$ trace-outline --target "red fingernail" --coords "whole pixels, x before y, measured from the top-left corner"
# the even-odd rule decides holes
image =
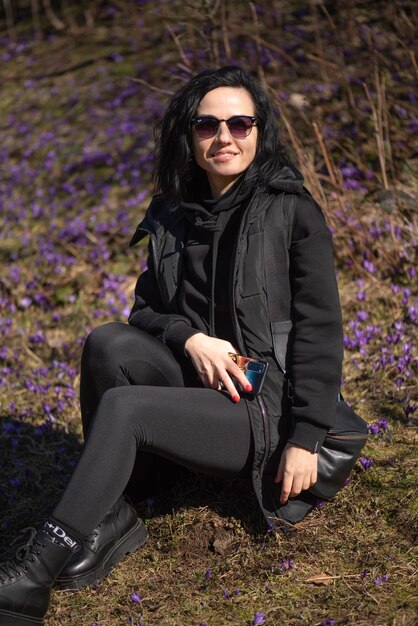
[[[233,401],[237,403],[238,402],[240,401],[240,397],[237,395],[235,396],[233,396]]]
[[[251,392],[252,390],[252,385],[250,384],[248,384],[245,388],[247,392]]]

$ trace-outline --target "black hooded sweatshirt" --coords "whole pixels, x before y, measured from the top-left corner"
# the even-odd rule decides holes
[[[241,217],[252,195],[254,186],[246,182],[244,177],[240,177],[226,193],[214,199],[210,197],[210,189],[207,182],[200,190],[194,190],[194,195],[199,201],[184,201],[180,207],[189,223],[188,235],[182,258],[182,279],[179,287],[178,302],[179,311],[191,320],[192,327],[176,325],[175,331],[170,337],[171,346],[180,351],[184,351],[184,344],[190,336],[199,332],[226,340],[234,344],[235,340],[231,315],[229,282],[231,277],[231,265],[236,235]]]

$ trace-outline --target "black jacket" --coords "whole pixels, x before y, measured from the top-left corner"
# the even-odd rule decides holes
[[[342,321],[333,261],[332,238],[320,209],[303,187],[303,180],[292,168],[283,167],[268,188],[258,189],[245,211],[237,234],[231,283],[231,314],[240,353],[268,360],[270,365],[261,396],[246,398],[251,421],[255,450],[253,473],[253,484],[262,509],[269,522],[274,525],[278,517],[294,522],[279,502],[280,487],[273,483],[283,445],[288,441],[316,452],[335,421],[335,408],[341,379],[342,349]],[[181,258],[187,230],[182,212],[165,204],[160,196],[155,196],[144,218],[131,241],[131,246],[150,234],[148,269],[139,277],[135,292],[135,303],[128,321],[170,345],[182,334],[185,340],[192,331],[189,319],[179,313],[176,302],[177,289],[181,278]],[[268,211],[282,211],[281,232],[274,234],[284,241],[290,240],[287,267],[276,267],[277,272],[288,274],[291,297],[285,305],[289,311],[289,322],[282,325],[283,336],[278,336],[271,327],[266,295],[265,272],[265,241],[264,220]],[[292,406],[288,407],[284,384],[283,366],[287,344],[287,363],[294,396]],[[295,213],[288,211],[289,202],[283,202],[283,194],[297,194]],[[292,234],[298,231],[298,240],[292,240]]]

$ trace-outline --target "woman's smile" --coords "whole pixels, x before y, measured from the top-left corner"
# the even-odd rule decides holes
[[[236,156],[236,153],[230,152],[216,152],[213,156],[213,160],[216,162],[225,162],[229,161]]]

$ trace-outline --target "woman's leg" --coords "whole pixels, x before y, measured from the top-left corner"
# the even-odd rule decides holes
[[[252,450],[252,436],[246,404],[242,402],[237,404],[233,403],[226,394],[211,389],[195,388],[141,386],[123,386],[110,389],[104,393],[97,408],[83,453],[65,492],[53,514],[54,518],[69,528],[84,536],[91,532],[122,493],[130,477],[137,452],[139,459],[141,452],[150,452],[180,464],[190,469],[222,476],[233,476],[248,472],[251,466]]]
[[[81,360],[80,377],[80,400],[84,435],[86,439],[92,417],[102,396],[107,390],[115,387],[132,385],[165,386],[195,386],[196,374],[193,367],[187,359],[176,358],[168,347],[159,340],[141,330],[121,322],[112,322],[98,327],[91,332],[85,343]]]
[[[100,399],[107,390],[115,387],[137,385],[160,386],[196,386],[198,379],[192,364],[186,357],[175,357],[169,348],[160,341],[147,333],[125,323],[113,322],[96,328],[90,334],[85,343],[81,360],[80,399],[84,438],[87,439],[91,421]],[[177,465],[153,454],[144,452],[135,464],[125,492],[133,501],[140,501],[158,493],[164,488],[170,488],[186,471]]]

